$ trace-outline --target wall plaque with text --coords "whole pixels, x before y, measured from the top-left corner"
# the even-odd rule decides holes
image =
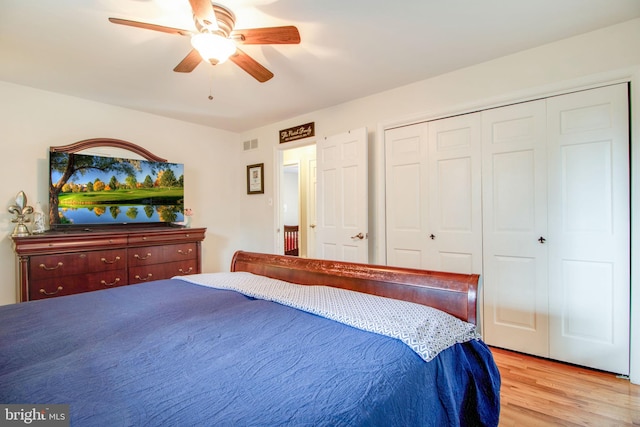
[[[309,123],[293,127],[286,129],[280,131],[280,143],[284,143],[313,136],[315,136],[315,122],[311,122]]]

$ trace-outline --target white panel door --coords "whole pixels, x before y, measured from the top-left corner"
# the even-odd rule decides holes
[[[362,128],[319,140],[316,145],[317,155],[317,216],[316,253],[317,258],[354,262],[368,263],[368,206],[367,165],[367,128]]]
[[[429,158],[428,163],[429,222],[426,241],[428,254],[422,265],[425,269],[470,274],[482,274],[481,153],[481,118],[479,113],[475,113],[429,122],[428,131]]]
[[[416,124],[385,131],[387,263],[396,266],[463,273],[482,273],[481,162],[480,114],[468,114],[461,116]]]
[[[427,170],[428,140],[427,123],[419,123],[413,125],[387,130],[385,134],[386,234],[387,249],[386,253],[388,265],[412,268],[421,268],[427,263],[428,255],[425,239],[428,234],[428,175]]]
[[[547,246],[544,239],[547,235],[546,102],[542,100],[483,111],[482,116],[483,142],[483,189],[484,325],[484,339],[488,344],[546,357],[549,353],[548,316]]]
[[[628,374],[629,368],[630,240],[628,99],[627,84],[622,84],[555,97],[548,100],[549,159],[549,225],[550,353],[552,358],[617,373]]]

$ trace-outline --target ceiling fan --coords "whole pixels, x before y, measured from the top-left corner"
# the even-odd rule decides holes
[[[173,70],[177,72],[192,72],[203,59],[214,65],[221,63],[229,59],[260,82],[267,82],[274,74],[236,46],[240,44],[300,44],[300,36],[298,30],[295,26],[286,26],[235,30],[235,14],[225,7],[207,0],[189,0],[193,13],[196,31],[187,30],[128,20],[116,18],[108,18],[112,23],[185,36],[191,36],[192,49],[182,61]]]

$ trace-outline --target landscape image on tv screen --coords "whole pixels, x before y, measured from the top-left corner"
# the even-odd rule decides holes
[[[161,162],[71,153],[50,152],[50,184],[49,188],[50,222],[51,227],[70,225],[106,225],[110,224],[179,222],[184,220],[184,164]]]

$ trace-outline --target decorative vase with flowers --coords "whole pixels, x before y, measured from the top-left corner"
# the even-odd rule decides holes
[[[191,226],[191,222],[193,214],[193,213],[192,209],[188,208],[184,210],[184,226],[188,228],[192,227]]]

